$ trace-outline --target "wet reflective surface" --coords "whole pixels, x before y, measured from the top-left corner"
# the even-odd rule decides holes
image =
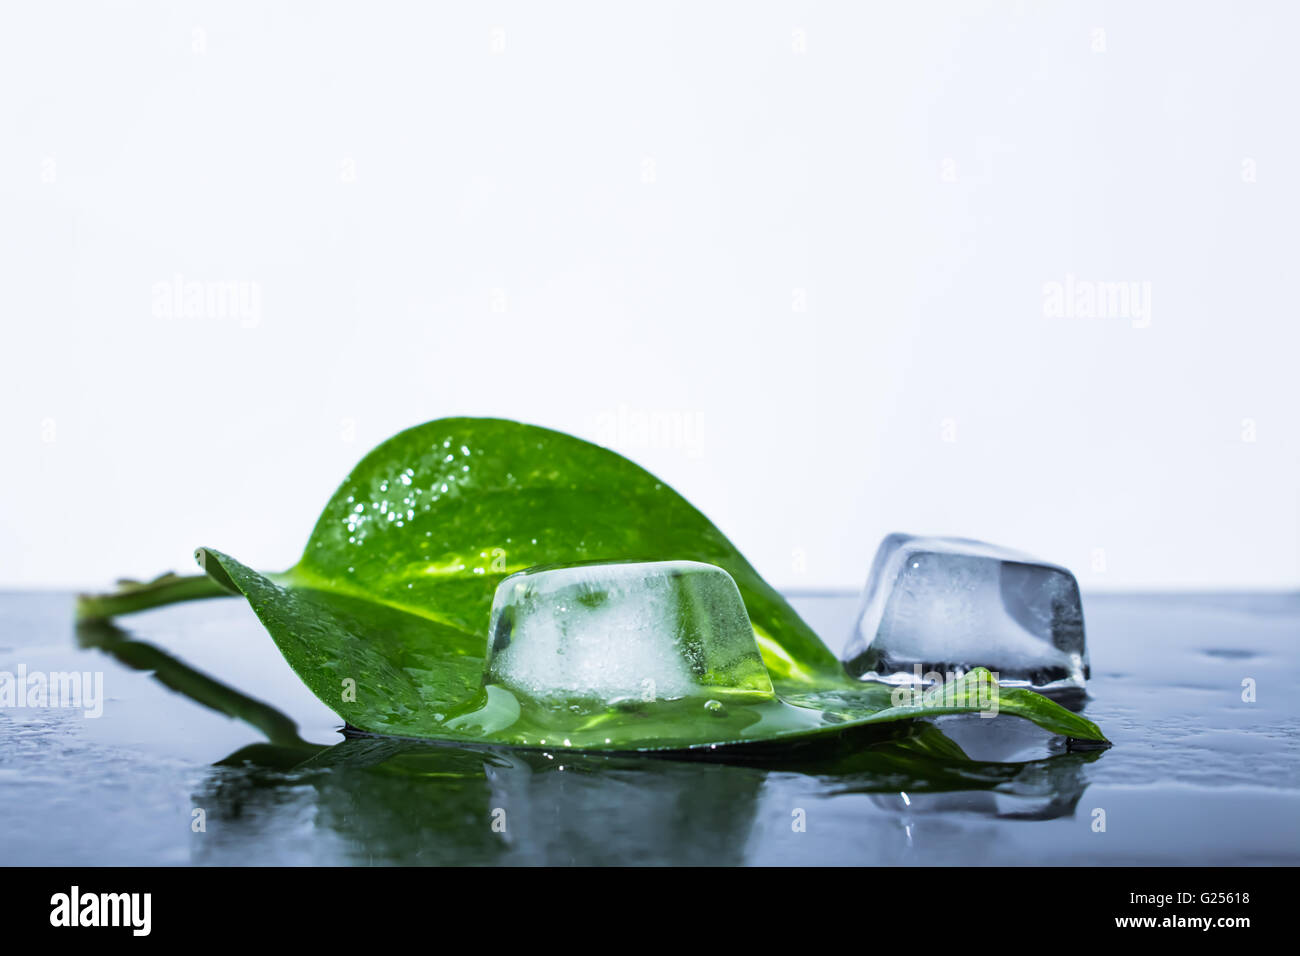
[[[337,734],[338,719],[297,680],[244,601],[220,600],[166,608],[121,620],[122,628],[73,629],[71,594],[0,594],[0,672],[103,672],[104,702],[98,719],[72,708],[0,706],[0,862],[11,864],[613,863],[822,864],[1300,863],[1300,664],[1300,596],[1084,596],[1093,673],[1083,711],[1116,743],[1110,750],[1069,752],[1062,741],[1019,719],[944,718],[826,752],[736,754],[727,762],[474,750]],[[857,596],[795,596],[795,608],[838,650],[852,628]]]

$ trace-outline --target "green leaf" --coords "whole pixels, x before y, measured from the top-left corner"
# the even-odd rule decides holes
[[[496,584],[510,573],[542,565],[598,561],[690,559],[722,567],[735,579],[750,614],[764,659],[773,675],[812,682],[820,674],[843,672],[835,656],[707,518],[652,474],[612,451],[555,431],[503,420],[462,418],[435,421],[405,431],[378,446],[361,461],[327,503],[291,576],[292,584],[379,601],[474,634],[484,633]]]
[[[496,744],[600,750],[681,750],[842,735],[854,729],[930,715],[991,710],[1025,717],[1053,732],[1088,740],[1105,741],[1093,723],[1030,691],[1001,689],[982,670],[915,700],[901,700],[891,687],[851,680],[830,650],[710,521],[659,479],[614,452],[554,431],[503,420],[459,418],[435,421],[407,430],[378,446],[360,462],[327,503],[297,565],[280,575],[260,574],[220,551],[200,549],[197,556],[213,585],[182,577],[146,595],[146,603],[211,595],[218,588],[244,594],[294,670],[317,696],[357,730],[388,735]],[[758,646],[777,694],[728,695],[724,706],[686,699],[615,705],[539,701],[483,680],[488,622],[495,586],[510,573],[546,564],[687,559],[722,567],[734,578],[748,611]],[[87,618],[140,608],[138,584],[121,598],[84,598],[79,610]]]

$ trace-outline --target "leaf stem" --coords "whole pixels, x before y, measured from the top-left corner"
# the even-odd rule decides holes
[[[119,581],[119,588],[114,592],[78,595],[75,615],[79,621],[101,620],[175,603],[230,595],[229,591],[205,574],[184,576],[170,573],[148,582]]]

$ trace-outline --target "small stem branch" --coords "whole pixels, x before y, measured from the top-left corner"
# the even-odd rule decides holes
[[[206,575],[185,576],[169,574],[148,582],[130,582],[122,584],[117,591],[99,594],[82,594],[77,597],[76,614],[79,621],[101,620],[175,603],[230,595],[229,591],[223,588]]]

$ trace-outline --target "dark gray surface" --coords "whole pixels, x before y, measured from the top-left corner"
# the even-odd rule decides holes
[[[639,759],[609,760],[433,748],[397,753],[383,742],[353,741],[331,748],[293,770],[214,764],[262,738],[255,729],[198,704],[103,651],[77,647],[70,594],[0,594],[0,671],[103,671],[106,699],[102,718],[88,719],[77,710],[0,708],[0,861],[6,864],[612,863],[979,864],[1213,864],[1300,863],[1300,707],[1297,696],[1300,595],[1084,596],[1094,676],[1085,710],[1116,744],[1099,756],[1062,754],[1061,742],[1016,718],[947,718],[939,725],[976,760],[1037,761],[996,789],[934,791],[879,771],[836,778],[757,767]],[[121,621],[131,637],[286,713],[310,742],[336,744],[338,720],[300,684],[243,601],[221,600],[163,609]],[[794,605],[837,650],[852,624],[855,596],[794,596]],[[1241,700],[1246,678],[1256,683],[1256,702]],[[1096,809],[1106,811],[1106,832],[1093,831]],[[193,831],[194,810],[203,810],[207,831]],[[505,833],[492,829],[496,810],[504,811]],[[799,810],[807,831],[791,828]]]

